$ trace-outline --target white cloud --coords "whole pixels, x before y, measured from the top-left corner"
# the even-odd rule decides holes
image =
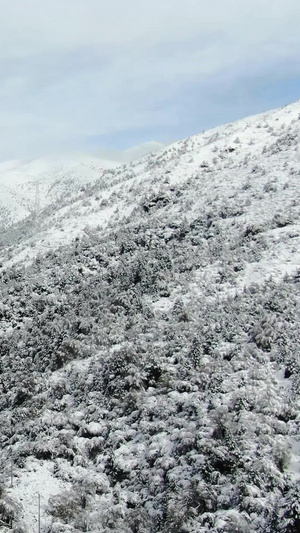
[[[209,2],[201,0],[147,0],[50,0],[11,0],[1,7],[0,34],[0,126],[1,130],[0,157],[14,157],[80,145],[84,138],[129,130],[169,128],[179,123],[184,113],[186,85],[199,91],[199,104],[206,110],[208,104],[213,106],[212,95],[222,83],[227,87],[243,76],[253,77],[282,70],[283,75],[298,73],[298,58],[300,43],[298,27],[300,4],[298,0],[267,0],[213,0]]]

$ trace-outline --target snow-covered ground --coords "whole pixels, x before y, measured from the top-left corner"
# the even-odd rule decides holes
[[[19,515],[21,525],[26,532],[38,532],[38,522],[40,513],[40,532],[46,532],[52,520],[46,511],[48,503],[50,497],[56,495],[69,488],[69,484],[60,480],[53,475],[53,463],[46,461],[38,461],[33,458],[27,461],[25,470],[18,473],[18,477],[13,479],[13,487],[7,491],[8,495],[12,498],[20,510]]]
[[[23,219],[30,214],[38,212],[46,206],[58,200],[62,195],[66,196],[77,190],[81,186],[99,179],[105,170],[118,167],[120,163],[85,156],[81,156],[76,159],[40,159],[29,161],[23,161],[17,160],[0,163],[0,223],[5,224],[16,222]]]

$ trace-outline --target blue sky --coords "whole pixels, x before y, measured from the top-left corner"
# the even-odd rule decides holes
[[[150,0],[83,0],[11,0],[1,7],[0,34],[0,124],[1,128],[0,159],[35,157],[54,153],[99,151],[104,155],[152,140],[168,143],[223,123],[289,103],[300,98],[300,34],[298,27],[300,19],[300,0],[210,0]]]
[[[179,93],[170,98],[164,105],[171,108],[177,120],[171,124],[167,122],[159,127],[151,124],[144,128],[135,128],[122,130],[108,134],[91,136],[84,140],[88,148],[93,149],[103,145],[110,149],[123,150],[140,143],[146,142],[150,139],[154,139],[162,143],[168,143],[200,132],[219,125],[223,123],[232,121],[273,108],[282,106],[300,99],[300,72],[298,77],[285,77],[281,79],[276,77],[262,77],[240,80],[221,92],[212,90],[212,94],[205,93],[197,83],[182,87]]]

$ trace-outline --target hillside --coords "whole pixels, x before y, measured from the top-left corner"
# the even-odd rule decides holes
[[[299,179],[300,101],[290,106],[208,131],[175,144],[129,165],[105,170],[97,180],[65,196],[18,224],[10,225],[1,235],[1,328],[0,361],[1,521],[20,533],[37,530],[39,492],[42,532],[197,533],[211,531],[219,533],[298,532],[300,527],[299,398],[299,333],[300,305],[299,246],[300,234]]]
[[[38,159],[30,161],[11,161],[0,163],[0,227],[6,227],[25,218],[31,214],[35,214],[50,204],[54,204],[63,196],[67,196],[71,193],[78,190],[88,182],[92,182],[98,179],[107,168],[117,168],[118,163],[84,156],[72,160],[55,158],[49,159]]]

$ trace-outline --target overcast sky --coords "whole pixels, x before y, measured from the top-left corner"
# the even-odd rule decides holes
[[[151,140],[167,143],[225,122],[285,104],[300,98],[300,31],[300,0],[26,0],[10,0],[1,4],[0,33],[0,120],[1,130],[0,159],[31,157],[61,151],[94,151],[101,148],[120,150]]]

